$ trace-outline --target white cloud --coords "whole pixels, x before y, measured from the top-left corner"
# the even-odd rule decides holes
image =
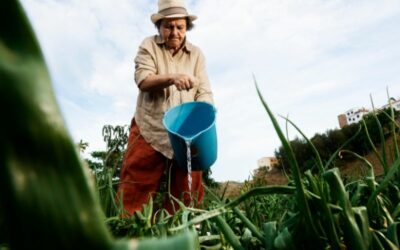
[[[309,136],[338,126],[337,115],[351,108],[361,106],[370,107],[369,94],[373,95],[376,106],[386,103],[386,86],[393,97],[400,97],[400,60],[400,34],[397,29],[400,18],[400,2],[395,0],[373,1],[330,1],[316,0],[310,1],[214,0],[189,1],[189,11],[199,16],[195,29],[187,34],[189,39],[201,48],[206,56],[209,76],[213,86],[217,108],[217,123],[219,146],[219,157],[212,169],[216,180],[246,180],[260,158],[271,154],[280,144],[265,111],[258,98],[252,77],[254,72],[263,95],[275,114],[287,115]],[[142,39],[156,32],[149,17],[157,8],[156,1],[138,0],[121,0],[117,1],[101,0],[80,1],[76,0],[22,0],[40,40],[54,80],[56,92],[68,125],[75,140],[87,140],[95,150],[102,148],[101,127],[106,124],[128,124],[134,111],[137,91],[133,81],[133,58]]]

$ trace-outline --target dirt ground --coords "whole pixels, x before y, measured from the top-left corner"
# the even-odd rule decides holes
[[[244,185],[248,185],[257,186],[257,183],[262,183],[262,185],[282,185],[287,184],[288,180],[285,174],[278,170],[276,170],[269,172],[263,176],[264,178],[262,180],[256,178],[262,178],[262,177],[252,177],[254,178],[246,183],[247,184],[240,182],[231,182],[233,181],[219,183],[221,184],[217,192],[220,197],[225,191],[225,193],[224,197],[228,197],[232,198],[237,197],[239,196],[244,187]]]
[[[355,161],[346,162],[344,165],[340,166],[340,171],[342,175],[351,178],[353,178],[364,175],[366,171],[366,166],[362,161],[358,160],[353,160]],[[381,145],[377,145],[377,149],[379,157],[373,152],[371,152],[367,155],[365,157],[371,164],[374,168],[375,176],[380,176],[384,173],[383,167],[379,159],[382,153]],[[387,163],[389,167],[393,164],[394,160],[394,144],[392,138],[386,139],[385,145],[386,157]],[[400,138],[398,138],[396,143],[400,144]]]

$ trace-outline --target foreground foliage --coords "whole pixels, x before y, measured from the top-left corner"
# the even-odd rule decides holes
[[[54,97],[49,75],[36,39],[23,11],[18,1],[6,0],[0,2],[0,105],[1,113],[7,116],[7,120],[0,123],[0,129],[3,133],[0,143],[0,249],[13,249],[159,249],[161,245],[165,249],[195,249],[197,236],[191,231],[187,230],[181,234],[176,234],[172,237],[155,241],[150,239],[138,241],[128,240],[115,241],[104,224],[104,216],[87,178],[87,172],[79,157],[78,153],[68,134]]]
[[[386,156],[384,135],[378,119],[376,121],[380,134],[382,148],[376,148],[367,131],[365,135],[373,151],[378,155],[385,174],[378,180],[370,163],[359,154],[339,148],[324,162],[312,142],[304,136],[314,155],[317,171],[300,171],[299,164],[288,141],[259,91],[259,97],[271,120],[286,152],[291,174],[290,184],[283,186],[249,186],[237,199],[229,200],[223,196],[219,197],[209,190],[203,209],[189,208],[180,203],[180,208],[174,216],[156,208],[156,203],[151,202],[140,212],[131,217],[122,218],[118,216],[104,217],[104,211],[123,212],[120,204],[115,204],[112,178],[98,178],[97,187],[105,205],[101,207],[87,177],[87,173],[65,128],[52,91],[47,70],[37,42],[18,2],[7,0],[0,3],[0,106],[4,114],[8,114],[7,122],[0,123],[0,129],[4,132],[0,145],[0,239],[0,247],[14,249],[156,249],[274,249],[398,249],[400,235],[400,197],[399,192],[400,172],[400,153],[397,145],[398,127],[392,110],[390,117],[391,123],[390,130],[394,141],[393,164],[389,165]],[[340,177],[339,170],[331,165],[339,153],[350,154],[361,159],[369,170],[365,176],[351,183],[344,183]],[[272,206],[281,211],[271,214]],[[131,236],[141,240],[130,240]],[[108,195],[108,202],[103,200]]]

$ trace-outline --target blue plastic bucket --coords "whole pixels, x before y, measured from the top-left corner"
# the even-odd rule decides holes
[[[188,102],[172,108],[166,112],[163,118],[163,123],[168,133],[171,144],[174,152],[174,156],[180,167],[187,170],[187,146],[186,141],[191,141],[191,164],[192,170],[208,170],[217,159],[217,140],[215,124],[215,120],[216,112],[214,106],[204,102]]]

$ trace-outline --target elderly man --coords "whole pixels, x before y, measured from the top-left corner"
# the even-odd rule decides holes
[[[173,158],[173,152],[165,129],[162,123],[163,114],[170,108],[185,102],[194,101],[201,101],[213,103],[213,97],[206,70],[204,57],[200,49],[187,41],[186,31],[193,29],[193,22],[197,17],[188,13],[182,0],[158,0],[158,13],[152,15],[151,20],[155,25],[158,31],[158,35],[146,38],[140,46],[135,59],[135,80],[139,90],[135,114],[132,120],[127,151],[124,158],[121,171],[121,181],[117,196],[122,197],[125,210],[131,215],[136,211],[140,211],[143,204],[147,203],[152,195],[158,191],[160,184],[160,180],[166,169],[168,174],[170,194],[177,198],[182,199],[185,205],[199,205],[204,195],[201,171],[192,171],[192,186],[189,190],[188,173],[178,167]],[[176,202],[170,199],[166,199],[164,206],[172,215],[178,208]]]

